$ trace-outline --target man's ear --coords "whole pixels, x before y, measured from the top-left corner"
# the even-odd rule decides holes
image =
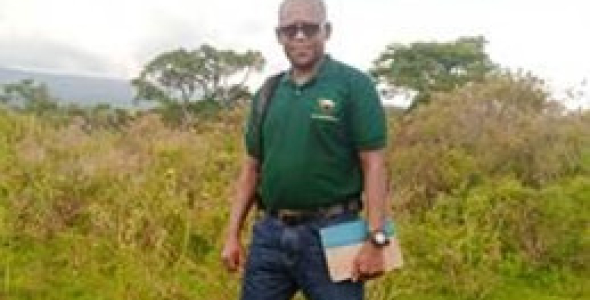
[[[332,24],[330,22],[326,22],[325,27],[325,39],[327,40],[331,37],[332,31]]]
[[[276,30],[275,28],[275,36],[279,44],[283,45],[284,44],[283,42],[283,38],[279,31],[278,27]]]

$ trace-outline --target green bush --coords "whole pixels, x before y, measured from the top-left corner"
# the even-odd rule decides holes
[[[238,108],[216,112],[178,128],[157,113],[143,113],[111,127],[98,116],[110,110],[97,111],[88,119],[77,115],[39,116],[0,110],[0,277],[0,299],[235,299],[239,281],[223,270],[219,256],[232,188],[244,150],[241,133],[246,110]],[[539,83],[527,78],[500,77],[447,94],[436,95],[430,106],[423,106],[411,115],[390,117],[392,146],[387,150],[392,180],[392,205],[406,264],[403,269],[368,285],[369,299],[588,299],[589,270],[590,128],[589,114],[564,112],[550,102]]]
[[[477,184],[484,178],[500,178],[511,175],[528,186],[538,188],[564,176],[578,173],[585,168],[583,153],[587,147],[588,140],[584,140],[590,131],[580,120],[579,115],[566,113],[545,91],[542,83],[532,78],[512,75],[489,78],[485,83],[469,85],[447,94],[437,94],[430,105],[421,107],[414,113],[395,121],[390,156],[395,196],[399,204],[406,207],[429,208],[439,193],[450,193],[457,189],[463,189]]]

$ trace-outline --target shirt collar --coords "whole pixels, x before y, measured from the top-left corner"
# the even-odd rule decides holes
[[[323,56],[317,64],[313,75],[310,80],[300,86],[303,87],[308,86],[312,84],[317,80],[325,76],[327,68],[331,60],[330,54],[324,54]],[[293,69],[292,68],[287,71],[283,77],[283,82],[288,83],[294,86],[298,85],[293,81],[292,77],[292,73]]]

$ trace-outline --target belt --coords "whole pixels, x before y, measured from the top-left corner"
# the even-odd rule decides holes
[[[280,220],[284,225],[293,226],[308,221],[320,218],[330,218],[348,212],[359,212],[362,207],[361,201],[355,198],[344,202],[325,207],[321,207],[312,209],[266,209],[265,213]]]

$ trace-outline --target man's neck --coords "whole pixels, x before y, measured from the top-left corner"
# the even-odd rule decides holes
[[[316,60],[313,64],[308,67],[302,68],[293,67],[292,74],[291,74],[294,82],[298,85],[302,85],[310,81],[318,72],[321,65],[324,60],[324,56],[323,55],[320,59]]]

